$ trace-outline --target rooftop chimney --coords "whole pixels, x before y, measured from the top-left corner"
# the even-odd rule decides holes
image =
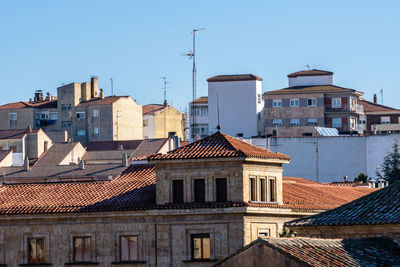
[[[26,159],[24,161],[24,169],[25,171],[29,171],[30,168],[29,163],[29,159],[27,156]]]
[[[31,126],[29,124],[25,130],[26,133],[30,133],[32,130]]]
[[[166,107],[168,106],[167,100],[164,100],[163,106]]]
[[[98,78],[96,76],[92,76],[91,79],[91,98],[94,98],[98,96]]]
[[[51,99],[51,95],[50,92],[47,92],[45,100],[48,101],[52,100]]]
[[[84,170],[85,168],[85,161],[84,160],[80,160],[79,163],[79,169]]]
[[[34,101],[36,102],[41,101],[43,101],[43,94],[42,90],[36,90],[35,93]]]
[[[104,99],[105,95],[104,97],[104,92],[102,88],[100,90],[100,98],[103,99]]]
[[[180,143],[179,136],[177,136],[176,132],[169,132],[168,135],[169,140],[170,144],[169,150],[171,150],[176,149],[180,147]],[[170,143],[173,142],[173,144]]]
[[[373,96],[373,101],[376,105],[377,103],[377,96],[375,93]]]
[[[122,154],[122,165],[125,167],[129,166],[129,162],[127,154]]]

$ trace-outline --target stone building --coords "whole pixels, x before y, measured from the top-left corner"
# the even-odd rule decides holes
[[[313,135],[315,126],[323,127],[336,128],[343,133],[358,133],[359,129],[358,125],[360,116],[363,112],[362,105],[360,105],[360,97],[363,93],[356,90],[337,86],[333,84],[333,72],[312,69],[293,73],[288,75],[289,81],[289,87],[264,93],[265,106],[264,110],[265,114],[265,134],[279,136],[292,136]]]
[[[186,139],[185,132],[185,125],[184,114],[182,113],[172,106],[168,105],[166,101],[163,105],[159,104],[151,104],[143,106],[143,139],[154,138],[168,138],[170,132],[175,132],[181,141],[183,141]]]
[[[282,178],[282,165],[290,162],[288,156],[253,146],[222,133],[218,132],[203,139],[165,154],[155,154],[144,160],[133,161],[132,165],[115,179],[106,181],[67,182],[0,185],[0,264],[15,266],[22,264],[73,265],[81,266],[91,264],[106,266],[137,264],[143,266],[208,266],[224,258],[260,236],[277,237],[282,230],[284,222],[330,209],[371,192],[369,188],[342,188],[319,184],[299,178]]]
[[[130,96],[105,96],[103,91],[98,89],[98,81],[97,77],[92,77],[90,82],[78,83],[71,83],[57,88],[57,97],[53,97],[49,93],[44,97],[42,91],[36,91],[34,100],[27,102],[23,102],[11,103],[0,106],[0,129],[24,129],[28,126],[35,129],[42,128],[47,131],[51,131],[60,134],[63,138],[64,132],[59,130],[64,130],[68,132],[69,139],[75,142],[81,142],[85,147],[90,141],[109,140],[123,140],[142,139],[143,134],[142,107],[135,102]]]

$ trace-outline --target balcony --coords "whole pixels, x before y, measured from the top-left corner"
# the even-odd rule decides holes
[[[371,131],[375,133],[384,132],[400,132],[400,123],[396,123],[398,124],[377,124],[371,125]]]
[[[331,104],[326,104],[325,107],[325,111],[328,112],[348,112],[363,113],[363,106],[358,104],[357,104],[354,106],[350,106],[350,104],[342,104],[339,106],[334,106]]]

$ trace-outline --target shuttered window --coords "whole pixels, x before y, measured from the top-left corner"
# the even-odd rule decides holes
[[[173,203],[183,203],[184,201],[184,193],[183,184],[183,180],[173,180],[173,184],[172,188],[173,194]]]
[[[227,179],[225,178],[217,178],[216,181],[216,201],[219,202],[226,202],[227,200]]]
[[[205,202],[205,179],[194,179],[194,202]]]

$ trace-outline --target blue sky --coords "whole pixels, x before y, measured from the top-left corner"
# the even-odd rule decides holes
[[[207,94],[207,78],[219,74],[252,73],[263,77],[263,91],[287,87],[287,74],[306,68],[307,64],[314,68],[333,71],[335,84],[363,91],[368,100],[383,87],[384,91],[384,104],[400,108],[399,72],[400,54],[400,21],[399,17],[400,1],[214,1],[7,1],[0,1],[0,65],[1,93],[0,104],[29,99],[38,88],[55,95],[57,87],[64,83],[89,81],[91,75],[99,75],[99,86],[104,88],[106,95],[111,94],[109,77],[114,78],[114,89],[118,95],[130,95],[141,104],[161,103],[163,99],[162,82],[159,76],[166,76],[171,83],[167,93],[167,100],[179,109],[183,109],[191,99],[191,61],[179,54],[191,49],[191,29],[206,27],[205,31],[200,32],[197,44],[198,96]]]

